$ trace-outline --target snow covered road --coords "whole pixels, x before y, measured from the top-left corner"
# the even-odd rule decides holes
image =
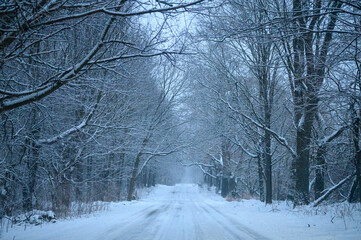
[[[187,185],[178,185],[172,188],[163,186],[164,189],[157,189],[158,193],[162,198],[155,200],[156,204],[144,209],[136,214],[125,224],[114,228],[103,235],[104,239],[117,239],[132,240],[136,239],[163,240],[171,239],[175,240],[194,239],[220,240],[225,239],[233,240],[246,239],[267,239],[267,238],[249,229],[240,223],[206,203],[205,195],[199,194],[198,188]]]
[[[54,224],[45,224],[41,226],[30,226],[24,232],[24,227],[11,228],[1,234],[0,239],[13,240],[126,240],[220,240],[263,239],[359,239],[355,236],[361,236],[359,224],[349,226],[346,232],[342,222],[334,219],[332,225],[326,216],[314,216],[306,217],[293,214],[272,211],[257,201],[253,200],[241,202],[227,202],[215,194],[191,184],[182,184],[174,186],[157,186],[144,200],[115,204],[111,207],[111,211],[100,213],[95,216],[85,217],[78,219],[60,221]]]

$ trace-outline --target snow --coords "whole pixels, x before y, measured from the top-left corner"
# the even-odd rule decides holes
[[[302,207],[294,209],[285,202],[281,202],[266,206],[257,200],[246,200],[229,202],[205,188],[192,184],[180,184],[173,186],[158,185],[149,193],[143,192],[138,194],[144,198],[138,201],[115,203],[111,203],[110,210],[90,216],[68,220],[59,220],[55,223],[48,223],[37,226],[22,226],[16,226],[3,231],[0,239],[9,240],[36,240],[85,239],[90,240],[111,239],[128,240],[184,239],[188,240],[199,239],[210,240],[237,239],[361,239],[361,209],[360,204],[338,204],[330,206],[321,206],[316,208],[308,207]]]
[[[333,209],[329,209],[330,212],[324,212],[320,207],[316,216],[316,210],[309,207],[302,207],[299,209],[292,209],[292,203],[288,207],[286,203],[279,203],[268,206],[261,204],[256,200],[246,200],[239,203],[231,203],[226,207],[228,212],[233,217],[240,220],[242,224],[254,230],[267,236],[271,239],[360,239],[361,233],[361,214],[359,211],[357,218],[349,216],[342,218],[342,214]],[[231,211],[233,206],[233,214]]]
[[[49,211],[33,210],[26,213],[20,215],[12,219],[13,223],[16,224],[24,224],[28,223],[37,225],[41,224],[45,222],[56,222],[56,217],[54,213],[55,212]]]

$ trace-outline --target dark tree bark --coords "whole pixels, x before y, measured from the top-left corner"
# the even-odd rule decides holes
[[[222,174],[221,192],[221,196],[224,197],[226,197],[229,193],[230,189],[229,188],[229,180],[231,176],[231,166],[230,162],[231,158],[230,149],[230,143],[228,140],[224,139],[223,138],[222,148],[221,146],[222,152],[222,161],[223,159]]]
[[[128,192],[127,199],[127,201],[131,201],[134,200],[133,198],[135,187],[136,179],[140,162],[141,157],[141,153],[139,151],[138,153],[135,160],[133,167],[132,174],[130,180]]]
[[[328,21],[325,26],[327,31],[322,35],[313,32],[317,24],[322,22],[326,19],[321,17],[317,14],[321,12],[322,1],[317,1],[313,11],[315,15],[311,17],[307,17],[303,15],[308,6],[305,1],[297,0],[293,0],[293,16],[295,20],[293,29],[296,34],[293,38],[292,47],[293,45],[293,61],[292,65],[294,81],[291,85],[293,86],[294,109],[295,124],[297,127],[296,141],[295,174],[295,188],[294,205],[310,204],[309,185],[310,149],[311,137],[311,131],[315,117],[318,112],[318,104],[319,102],[318,93],[322,86],[325,76],[325,71],[329,48],[333,37],[333,31],[336,25],[337,18],[337,11],[330,12]],[[336,1],[331,3],[331,8],[339,9],[342,5],[341,2]],[[314,41],[316,39],[321,41]]]
[[[34,208],[33,202],[33,198],[35,194],[37,176],[38,167],[39,163],[40,147],[36,142],[39,138],[40,130],[37,126],[36,128],[32,129],[30,135],[30,141],[25,141],[29,142],[30,146],[28,147],[28,151],[29,151],[26,163],[26,169],[28,173],[28,179],[27,183],[24,183],[23,190],[24,199],[23,204],[24,210],[29,211]],[[35,109],[32,109],[31,113],[32,115],[32,121],[35,126],[37,121],[36,117],[37,113]]]
[[[133,195],[135,190],[135,186],[138,172],[139,166],[141,160],[142,152],[147,144],[149,139],[152,136],[148,135],[144,138],[139,151],[136,156],[134,164],[132,170],[132,174],[130,179],[128,193],[127,197],[127,201],[129,201],[133,200]]]
[[[309,197],[309,177],[310,155],[309,148],[311,140],[311,131],[312,123],[314,118],[314,114],[310,114],[305,121],[303,128],[297,130],[297,134],[296,138],[297,138],[296,148],[297,152],[296,163],[296,188],[295,205],[310,204]]]
[[[228,182],[228,190],[229,194],[233,195],[231,196],[234,197],[238,197],[235,195],[236,191],[236,184],[234,175],[233,174],[229,177]]]
[[[322,146],[318,148],[316,158],[316,168],[315,173],[316,177],[314,185],[314,191],[315,199],[317,199],[322,196],[321,195],[324,190],[325,185],[324,182],[324,178],[326,167],[325,157],[324,155],[326,152],[325,146]]]
[[[356,173],[356,175],[350,190],[348,197],[348,201],[351,202],[353,201],[355,192],[356,192],[357,186],[359,190],[359,196],[355,199],[357,199],[357,201],[361,202],[361,180],[360,182],[361,176],[361,149],[359,144],[360,138],[360,114],[355,107],[355,103],[353,103],[352,105],[351,103],[352,118],[353,136],[352,140],[353,140],[354,149],[355,153],[353,160],[353,164],[355,165]]]
[[[221,184],[221,196],[225,198],[225,196],[226,198],[229,192],[228,187],[229,187],[228,178],[229,177],[222,177]]]
[[[216,193],[220,193],[218,192],[220,191],[222,187],[221,186],[221,179],[219,170],[217,168],[216,173],[215,185],[216,187]]]
[[[260,156],[259,155],[257,159],[258,167],[258,179],[259,187],[260,201],[264,202],[265,201],[264,190],[264,178],[263,169]]]
[[[123,152],[120,154],[119,159],[119,172],[117,184],[117,190],[118,188],[117,194],[117,198],[119,202],[121,200],[121,196],[123,184],[123,177],[124,171],[123,173],[124,168],[125,156],[125,151],[123,148]]]
[[[265,164],[265,177],[266,189],[266,193],[265,200],[266,204],[271,204],[272,202],[272,165],[271,146],[271,135],[267,132],[265,132],[265,136],[264,140],[265,148],[264,158]]]

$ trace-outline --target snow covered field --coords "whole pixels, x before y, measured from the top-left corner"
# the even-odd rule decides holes
[[[184,240],[263,239],[361,239],[361,218],[360,205],[336,205],[328,207],[294,209],[284,203],[267,206],[255,200],[244,200],[240,202],[228,202],[217,195],[195,185],[189,184],[184,184],[173,186],[157,185],[149,195],[139,201],[111,204],[111,210],[91,216],[70,220],[62,220],[55,223],[44,224],[40,226],[28,226],[24,232],[24,226],[6,229],[2,229],[0,239],[13,240],[105,240],[111,239],[118,240]]]

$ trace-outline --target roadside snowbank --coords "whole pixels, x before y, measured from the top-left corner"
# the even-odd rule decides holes
[[[291,202],[275,202],[271,205],[267,205],[257,200],[246,200],[227,202],[220,197],[203,188],[203,194],[207,196],[207,203],[231,217],[241,221],[244,225],[273,239],[348,239],[356,240],[361,239],[361,204],[356,204],[342,203],[315,207],[307,206],[293,207]]]

